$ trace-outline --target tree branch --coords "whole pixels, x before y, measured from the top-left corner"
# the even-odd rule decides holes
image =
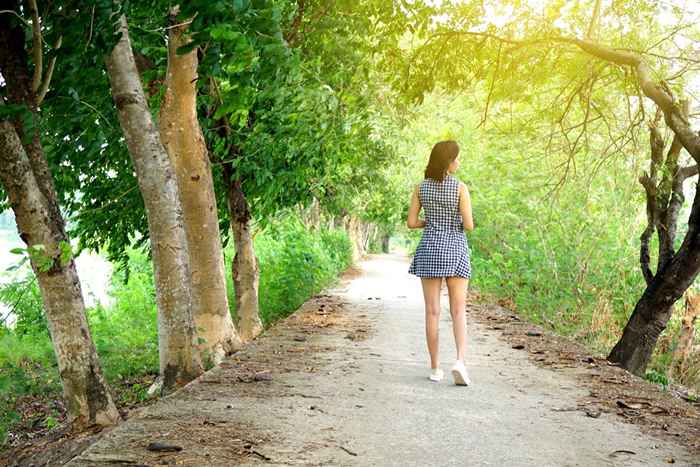
[[[48,91],[49,87],[52,77],[57,57],[54,55],[51,59],[48,66],[46,74],[42,83],[41,88],[37,96],[37,106],[40,105]],[[62,36],[59,37],[53,49],[56,50],[60,48],[62,43]]]
[[[600,13],[601,1],[599,0],[595,0],[595,3],[593,13],[586,36],[587,39],[591,39],[593,38],[597,28],[597,25]]]
[[[688,178],[698,175],[699,173],[698,165],[694,165],[692,166],[684,167],[680,168],[677,174],[677,176],[681,181],[685,181]]]
[[[285,39],[288,44],[292,47],[297,35],[303,18],[305,7],[305,0],[297,0],[297,11],[293,20],[289,31],[285,35]]]
[[[678,137],[683,146],[700,165],[700,136],[690,128],[689,123],[669,88],[653,81],[650,75],[649,67],[643,60],[640,54],[619,49],[612,49],[591,41],[559,36],[549,37],[527,40],[517,40],[502,38],[494,34],[469,31],[454,31],[447,33],[437,33],[443,35],[471,35],[491,38],[500,42],[522,46],[528,46],[546,43],[568,43],[576,46],[585,52],[603,60],[622,66],[632,68],[636,73],[637,80],[644,94],[658,105],[664,113],[665,120],[668,125]]]
[[[29,6],[31,11],[32,17],[33,54],[35,64],[32,86],[32,90],[36,93],[40,88],[43,69],[43,59],[42,40],[40,19],[38,10],[36,0],[29,0]]]

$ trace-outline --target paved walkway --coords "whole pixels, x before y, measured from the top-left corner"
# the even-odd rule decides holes
[[[593,419],[578,411],[559,411],[587,394],[575,381],[555,372],[532,365],[524,352],[515,350],[497,338],[496,332],[469,321],[467,363],[474,384],[467,388],[452,386],[449,369],[455,354],[448,311],[444,309],[441,321],[441,350],[447,378],[438,385],[427,380],[428,359],[424,341],[422,296],[417,278],[407,275],[407,259],[383,254],[362,263],[363,274],[307,304],[302,310],[266,333],[251,346],[183,390],[139,412],[72,462],[71,466],[117,465],[342,465],[381,466],[666,466],[668,457],[683,467],[700,461],[676,445],[644,435],[633,425],[620,423],[609,413]],[[148,443],[161,441],[181,447],[180,452],[158,453],[147,450]]]

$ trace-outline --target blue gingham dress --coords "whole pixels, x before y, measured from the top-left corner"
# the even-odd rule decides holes
[[[459,181],[454,177],[448,174],[442,182],[427,178],[422,181],[419,187],[419,199],[424,210],[426,223],[421,240],[418,246],[408,272],[422,278],[458,277],[471,278],[470,251],[464,231],[462,218],[459,212]]]

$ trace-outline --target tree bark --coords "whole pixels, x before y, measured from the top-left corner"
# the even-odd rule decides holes
[[[249,206],[242,189],[240,180],[236,179],[230,163],[226,163],[223,167],[224,182],[227,190],[227,202],[234,241],[235,254],[232,264],[232,276],[234,284],[238,322],[238,327],[241,339],[245,342],[249,342],[262,332],[263,327],[259,311],[259,270],[252,237],[250,230],[250,222],[251,216]]]
[[[135,63],[127,28],[126,17],[121,16],[118,27],[121,37],[106,61],[113,96],[145,205],[148,220],[154,268],[158,311],[160,367],[164,390],[189,382],[203,372],[195,340],[196,336],[191,309],[192,305],[189,258],[180,197],[169,158],[162,144],[143,93],[142,85]]]
[[[177,49],[190,41],[186,31],[189,25],[185,24],[169,28],[168,65],[165,81],[166,90],[159,117],[160,136],[174,169],[181,198],[188,246],[192,287],[192,311],[202,356],[210,359],[215,363],[220,362],[225,355],[241,348],[241,342],[232,320],[228,302],[225,277],[225,271],[218,219],[218,213],[208,152],[197,116],[196,101],[196,86],[198,62],[196,49],[184,54],[177,55]],[[175,10],[171,16],[178,14]]]
[[[661,307],[656,303],[652,294],[645,293],[636,306],[625,328],[621,337],[608,356],[608,360],[622,364],[625,369],[638,376],[643,376],[649,361],[652,357],[655,346],[661,333],[665,329],[673,311],[672,305]]]
[[[29,249],[41,244],[45,249],[41,254],[44,265],[40,266],[35,255],[30,255],[30,261],[41,291],[48,324],[63,386],[63,393],[69,414],[74,425],[81,428],[93,425],[109,426],[117,423],[121,419],[101,371],[98,357],[87,322],[80,284],[74,262],[72,257],[62,259],[62,249],[70,245],[62,217],[56,217],[57,207],[53,206],[55,195],[50,199],[44,196],[27,154],[13,125],[4,120],[0,124],[0,180],[4,186],[14,212],[20,236]]]
[[[360,219],[356,216],[351,214],[345,218],[345,229],[351,241],[352,249],[352,255],[354,263],[361,260],[364,254],[363,235],[361,223]]]
[[[108,426],[117,423],[120,418],[108,386],[103,376],[98,357],[87,322],[80,284],[72,254],[66,254],[71,244],[65,229],[65,222],[60,211],[52,177],[37,130],[28,135],[19,118],[15,122],[0,121],[0,181],[3,185],[14,213],[19,234],[30,251],[41,245],[43,249],[30,255],[30,262],[40,288],[49,329],[58,366],[69,417],[73,425],[78,428],[94,425]],[[7,99],[10,103],[25,105],[34,118],[38,120],[37,103],[38,99],[28,67],[28,58],[25,48],[25,33],[22,27],[11,24],[9,14],[0,15],[0,71],[6,83]],[[3,2],[3,8],[13,11],[19,10],[19,2]]]

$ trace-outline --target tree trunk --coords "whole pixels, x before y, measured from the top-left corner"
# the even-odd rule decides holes
[[[390,243],[390,235],[386,234],[384,234],[383,233],[381,242],[382,241],[381,245],[383,254],[384,253],[389,253],[390,251],[390,247],[389,249]]]
[[[695,325],[698,315],[700,315],[700,294],[696,294],[689,292],[686,295],[686,300],[684,314],[681,321],[681,327],[678,345],[674,353],[673,359],[672,370],[673,374],[682,377],[685,373],[687,369],[687,362],[692,352],[695,332]]]
[[[365,253],[364,246],[364,242],[362,224],[359,218],[354,215],[349,215],[346,219],[345,228],[351,240],[353,257],[353,263],[361,260]]]
[[[309,208],[309,226],[315,230],[319,230],[321,225],[321,213],[320,204],[318,199],[314,197],[310,207]]]
[[[636,375],[642,376],[652,355],[654,347],[660,334],[664,330],[672,312],[673,305],[683,294],[694,281],[700,271],[700,197],[697,191],[688,224],[689,229],[677,254],[657,272],[636,305],[631,317],[624,330],[621,338],[609,354],[608,359],[620,365]]]
[[[161,138],[175,172],[181,199],[188,246],[192,288],[192,312],[202,355],[217,363],[227,354],[241,347],[241,342],[232,320],[228,302],[216,200],[208,152],[197,117],[196,107],[197,49],[178,55],[176,50],[190,41],[186,33],[187,25],[169,28],[168,57],[168,67],[165,82],[166,91],[160,111],[159,125]]]
[[[653,297],[646,298],[646,293],[637,304],[624,330],[621,338],[614,347],[608,356],[608,360],[617,363],[635,375],[643,377],[648,363],[651,358],[659,336],[665,328],[672,314],[673,309],[672,304],[662,309],[655,307]]]
[[[99,361],[86,318],[80,283],[72,256],[70,240],[65,231],[65,222],[60,211],[52,176],[37,131],[28,134],[19,119],[12,124],[8,121],[0,121],[0,181],[3,185],[14,213],[19,234],[30,252],[30,262],[40,288],[45,312],[62,383],[64,397],[71,422],[78,428],[94,425],[108,426],[118,422],[120,417],[102,373]],[[0,71],[6,83],[7,99],[11,104],[25,105],[37,120],[37,98],[32,83],[25,46],[25,30],[20,26],[12,25],[10,14],[0,15]],[[5,2],[4,7],[9,11],[19,10],[19,2]],[[41,245],[44,250],[36,250]]]
[[[637,304],[620,340],[613,349],[608,358],[634,373],[643,376],[659,336],[666,327],[673,310],[673,305],[682,295],[698,273],[700,259],[690,246],[698,242],[697,217],[698,196],[697,191],[689,226],[689,230],[681,248],[676,255],[674,247],[679,212],[684,200],[683,183],[693,173],[690,167],[679,168],[678,161],[682,147],[680,139],[676,134],[666,155],[664,157],[665,142],[658,127],[662,113],[658,108],[655,120],[650,126],[650,139],[651,157],[649,173],[642,176],[639,180],[645,190],[648,225],[640,237],[640,266],[648,287]],[[655,274],[651,269],[650,264],[649,243],[655,229],[659,240],[657,270]],[[688,105],[686,100],[682,104],[684,116],[688,111]]]
[[[72,256],[62,256],[66,248],[70,248],[70,243],[65,231],[63,217],[56,216],[55,191],[49,199],[42,192],[38,179],[46,174],[38,175],[34,173],[28,156],[13,125],[3,120],[0,124],[0,178],[5,188],[14,212],[20,236],[29,249],[42,244],[45,249],[39,254],[30,254],[31,263],[41,291],[48,324],[57,360],[69,416],[77,427],[96,425],[108,426],[118,422],[120,417],[101,371],[99,361],[86,318],[80,283]],[[53,186],[52,180],[44,180],[43,186]]]
[[[148,220],[154,269],[158,309],[160,368],[164,390],[192,380],[203,372],[195,341],[196,336],[191,309],[192,303],[189,258],[180,197],[177,185],[168,156],[161,142],[146,102],[129,39],[126,19],[122,16],[119,21],[120,40],[106,60],[114,100],[144,201]]]
[[[231,227],[234,239],[235,255],[232,264],[232,275],[234,284],[239,333],[244,342],[249,342],[262,332],[263,326],[260,318],[258,293],[259,279],[259,269],[249,225],[251,216],[248,204],[242,189],[240,180],[234,178],[233,168],[228,163],[223,166],[224,181],[227,191],[227,201],[231,222]]]

